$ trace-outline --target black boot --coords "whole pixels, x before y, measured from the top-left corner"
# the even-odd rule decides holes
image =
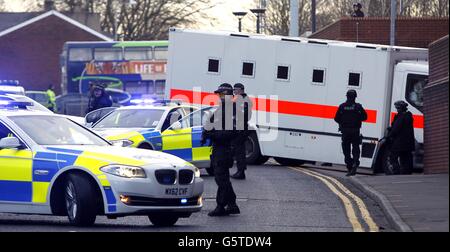
[[[238,206],[235,204],[232,204],[228,205],[226,208],[225,206],[225,211],[229,214],[240,214],[240,210]]]
[[[348,165],[346,166],[348,173],[347,171],[346,176],[351,176],[352,168],[352,166]]]
[[[360,163],[359,162],[355,162],[355,164],[354,164],[350,173],[350,176],[355,176],[357,174],[357,170],[359,166]]]
[[[237,171],[236,173],[231,176],[231,178],[240,180],[244,180],[246,179],[245,172],[243,171]]]
[[[208,216],[213,217],[220,216],[224,216],[228,215],[228,213],[223,206],[217,206],[214,210],[208,213]]]

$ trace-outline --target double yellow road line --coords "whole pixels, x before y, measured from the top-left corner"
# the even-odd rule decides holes
[[[290,169],[301,172],[317,179],[324,183],[343,203],[346,211],[347,217],[353,228],[353,232],[364,232],[365,230],[358,217],[354,207],[352,203],[352,199],[354,201],[356,206],[360,213],[362,218],[367,225],[370,232],[378,232],[379,228],[372,218],[365,204],[359,197],[354,194],[346,187],[336,179],[313,171],[302,168],[296,167],[290,167]]]

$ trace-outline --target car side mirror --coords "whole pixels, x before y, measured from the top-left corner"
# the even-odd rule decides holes
[[[22,145],[19,140],[18,138],[14,137],[7,137],[0,139],[0,149],[18,149],[23,146]]]
[[[175,122],[171,127],[172,130],[181,130],[182,128],[182,126],[180,122],[178,121],[179,122]]]
[[[99,116],[99,111],[94,111],[90,113],[89,113],[85,116],[85,120],[87,124],[93,124],[99,120],[100,119]]]

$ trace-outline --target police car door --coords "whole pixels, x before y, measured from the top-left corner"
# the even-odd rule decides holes
[[[196,164],[199,168],[204,166],[203,162],[207,161],[209,162],[204,164],[208,167],[211,153],[210,140],[207,141],[204,146],[201,145],[201,141],[203,126],[207,118],[209,118],[208,112],[212,108],[206,108],[208,109],[203,109],[199,111],[192,113],[183,120],[188,120],[190,125],[192,134],[192,162]]]
[[[187,161],[192,161],[192,138],[191,129],[188,124],[182,124],[180,118],[184,113],[181,108],[171,110],[168,114],[163,125],[161,136],[162,138],[162,151],[179,157]],[[172,125],[166,129],[165,125]]]
[[[12,208],[7,208],[7,205],[18,203],[31,203],[33,200],[33,189],[32,174],[33,156],[32,152],[10,129],[4,122],[0,121],[0,211],[6,211]],[[19,144],[18,146],[14,146],[15,139]]]

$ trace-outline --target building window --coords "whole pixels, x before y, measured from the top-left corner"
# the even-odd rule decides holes
[[[290,77],[290,66],[286,65],[278,65],[277,68],[277,80],[285,81],[289,81]]]
[[[312,82],[313,84],[320,85],[324,85],[325,83],[325,70],[323,69],[314,69],[313,71]]]
[[[69,60],[72,61],[91,61],[92,59],[92,52],[90,48],[73,48],[69,50]]]
[[[254,72],[255,68],[255,63],[253,62],[246,61],[244,62],[243,63],[242,72],[242,76],[245,77],[253,77],[255,76]]]
[[[423,90],[425,86],[428,81],[428,76],[424,75],[412,74],[408,74],[407,78],[405,98],[411,105],[420,111],[423,112]]]
[[[349,75],[348,82],[348,86],[355,88],[361,87],[361,73],[354,72],[350,72]]]

